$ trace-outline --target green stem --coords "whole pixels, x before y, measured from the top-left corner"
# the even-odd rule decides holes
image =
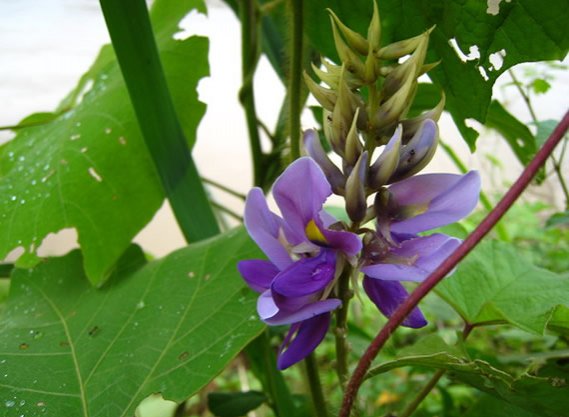
[[[536,127],[538,123],[538,119],[531,103],[529,95],[523,89],[520,83],[517,79],[513,70],[509,68],[508,72],[513,81],[518,91],[522,97],[527,107],[533,122]],[[563,192],[565,199],[565,206],[568,211],[569,209],[569,189],[563,176],[561,169],[561,162],[556,159],[555,155],[551,154],[550,158],[551,158],[554,169],[557,176]]]
[[[339,297],[342,301],[342,304],[340,308],[336,310],[336,326],[335,331],[336,353],[336,368],[341,387],[344,388],[348,380],[349,373],[348,362],[349,347],[347,341],[347,336],[348,330],[347,326],[348,320],[347,321],[349,304],[352,294],[349,285],[350,285],[351,267],[346,266],[339,279],[338,287]]]
[[[227,187],[213,180],[206,178],[202,176],[201,178],[204,183],[215,187],[229,194],[242,200],[246,200],[247,195],[238,192]]]
[[[302,107],[301,96],[302,61],[303,51],[303,0],[289,0],[290,12],[292,16],[291,33],[290,40],[291,38],[291,55],[289,71],[288,98],[289,96],[289,126],[291,159],[294,160],[300,157],[300,137],[301,131],[300,120]]]
[[[113,45],[144,140],[156,167],[166,194],[170,202],[179,225],[187,241],[195,241],[207,238],[219,233],[219,228],[193,160],[172,102],[160,61],[145,0],[99,0]]]
[[[319,375],[317,363],[313,352],[306,357],[304,361],[307,380],[313,403],[314,412],[316,417],[328,417],[327,411]]]
[[[426,397],[436,385],[440,379],[446,372],[444,369],[439,369],[428,382],[421,390],[413,400],[397,417],[408,417],[412,415],[420,404]]]
[[[253,85],[254,77],[259,57],[259,50],[258,33],[259,29],[257,4],[255,0],[240,0],[241,33],[242,57],[242,86],[239,93],[239,97],[245,112],[246,119],[253,165],[253,181],[255,186],[263,186],[263,163],[264,157],[261,146],[261,142],[258,127]]]
[[[212,206],[218,210],[226,214],[240,222],[243,222],[243,218],[240,215],[224,206],[214,201],[211,201]]]
[[[439,138],[439,144],[447,154],[452,161],[459,170],[463,174],[469,171],[465,164],[450,146],[441,140]],[[493,206],[487,195],[481,189],[480,194],[480,200],[483,206],[488,212],[492,210]],[[496,231],[501,240],[509,241],[509,236],[506,229],[503,225],[499,223],[496,227]]]

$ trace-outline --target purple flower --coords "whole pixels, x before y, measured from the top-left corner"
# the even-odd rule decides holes
[[[277,364],[279,369],[285,369],[304,358],[314,350],[325,336],[330,322],[330,312],[341,305],[341,300],[328,297],[345,261],[353,261],[362,248],[361,240],[353,233],[330,228],[337,221],[323,211],[323,204],[332,193],[331,187],[321,169],[312,159],[305,157],[293,162],[276,181],[273,187],[273,195],[283,217],[271,212],[261,189],[255,188],[248,193],[245,209],[245,225],[251,237],[263,251],[269,260],[245,260],[238,263],[238,269],[249,286],[260,294],[257,305],[258,314],[264,322],[270,325],[291,325],[279,352]]]
[[[377,194],[376,207],[378,218],[377,233],[367,235],[364,240],[363,266],[360,270],[365,274],[363,283],[364,289],[370,298],[383,314],[390,317],[398,306],[407,298],[408,294],[400,281],[422,281],[428,276],[460,245],[460,240],[439,233],[428,236],[418,236],[419,233],[455,222],[469,214],[475,207],[478,201],[480,186],[480,179],[477,172],[473,171],[464,175],[444,174],[427,174],[412,177],[394,184]],[[419,309],[415,308],[402,324],[406,326],[416,328],[424,326],[427,322]]]

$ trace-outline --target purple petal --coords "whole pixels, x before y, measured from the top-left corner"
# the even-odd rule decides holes
[[[480,191],[480,178],[478,172],[472,171],[464,175],[446,174],[428,174],[415,176],[392,185],[389,190],[398,205],[411,208],[415,205],[421,214],[399,221],[394,221],[391,225],[391,231],[395,233],[418,233],[455,222],[468,215],[477,205]]]
[[[269,325],[281,325],[294,323],[309,319],[313,317],[336,309],[342,304],[340,299],[326,299],[326,300],[314,302],[294,311],[289,311],[281,309],[275,314],[271,316],[266,315],[265,317],[261,316],[261,312],[259,310],[259,302],[258,305],[258,310],[262,320]],[[269,310],[270,304],[269,302],[265,302],[263,307],[266,309],[262,310],[270,314],[273,311]],[[273,305],[276,306],[273,301]]]
[[[283,343],[279,351],[279,355],[277,361],[277,366],[279,370],[283,370],[302,360],[312,352],[321,342],[324,338],[328,329],[330,322],[330,314],[322,314],[305,321],[298,326],[292,326]]]
[[[245,260],[239,262],[237,266],[238,269],[248,286],[255,291],[261,293],[269,289],[272,282],[275,277],[280,271],[273,263],[263,260]]]
[[[443,234],[433,234],[433,235],[406,240],[401,243],[401,247],[391,250],[390,255],[386,258],[385,263],[379,263],[362,267],[361,271],[365,274],[373,278],[391,281],[412,281],[421,282],[441,264],[460,244],[460,240]],[[409,263],[403,263],[406,259]],[[395,263],[399,260],[402,263]]]
[[[363,285],[365,291],[369,297],[377,307],[385,316],[389,318],[408,296],[408,293],[401,283],[393,281],[385,281],[364,276]],[[414,328],[419,328],[424,326],[428,323],[419,308],[415,307],[402,323],[403,326]]]
[[[334,249],[339,250],[351,257],[357,255],[360,251],[362,247],[362,243],[359,237],[353,233],[345,231],[338,231],[326,229],[321,229],[322,233],[326,239],[329,247]]]
[[[273,188],[273,195],[277,204],[281,211],[282,215],[294,233],[304,235],[306,225],[312,220],[316,219],[321,210],[325,201],[332,193],[331,187],[320,167],[310,157],[304,157],[298,159],[291,164],[276,181]]]
[[[315,130],[310,129],[304,132],[304,138],[305,148],[307,152],[318,164],[321,167],[332,187],[337,192],[341,192],[344,188],[346,179],[337,166],[329,159],[320,142],[318,134]]]
[[[336,267],[336,257],[334,252],[329,250],[323,249],[318,256],[311,258],[302,258],[278,274],[275,278],[271,287],[272,291],[286,297],[301,297],[321,291],[333,280]]]
[[[279,235],[283,229],[283,220],[269,210],[264,194],[260,188],[253,188],[248,194],[245,206],[244,220],[246,228],[252,238],[274,264],[280,269],[284,269],[293,262],[286,249],[279,240]]]

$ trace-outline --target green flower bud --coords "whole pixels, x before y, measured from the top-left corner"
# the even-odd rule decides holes
[[[348,165],[354,166],[356,162],[360,156],[363,150],[363,146],[360,141],[357,128],[357,122],[359,115],[360,110],[361,109],[357,108],[355,113],[353,119],[350,129],[347,135],[344,159]]]
[[[326,69],[326,72],[312,64],[312,67],[317,76],[325,83],[333,89],[338,89],[340,74],[341,76],[342,67],[323,60],[323,64]],[[351,90],[359,88],[363,85],[363,82],[352,74],[347,71],[344,75],[344,80],[348,86]]]
[[[446,97],[443,90],[441,99],[436,107],[416,117],[409,119],[404,120],[401,122],[403,127],[403,135],[402,142],[405,146],[412,138],[428,118],[436,122],[438,121],[444,109]]]
[[[395,93],[385,103],[381,105],[378,111],[374,116],[373,125],[376,131],[375,139],[381,139],[384,133],[389,131],[398,120],[403,116],[409,105],[411,96],[414,90],[413,87],[416,81],[409,73],[405,81]]]
[[[330,111],[333,110],[337,100],[337,93],[334,91],[321,86],[311,79],[305,71],[303,75],[306,85],[309,90],[313,95],[318,102],[322,105],[322,107]]]
[[[348,44],[351,48],[357,52],[362,55],[366,55],[369,48],[368,41],[364,38],[358,33],[352,30],[343,24],[337,16],[331,9],[327,9],[331,16],[333,20],[332,25],[334,28],[334,22],[342,33]]]
[[[377,159],[370,167],[368,174],[368,180],[369,188],[373,191],[378,190],[381,186],[385,185],[393,174],[399,163],[399,158],[403,128],[402,130],[401,124],[396,130],[394,134],[379,157]]]
[[[347,71],[364,80],[365,71],[364,70],[364,66],[361,60],[346,44],[343,40],[339,33],[338,29],[336,25],[333,17],[331,15],[331,22],[332,26],[335,45],[338,54],[342,63],[346,68]],[[367,54],[367,47],[366,52]]]
[[[428,37],[435,27],[435,25],[422,34],[402,41],[395,42],[380,49],[376,55],[377,58],[384,60],[391,60],[400,58],[411,53],[418,47],[420,43],[422,38],[426,36]]]
[[[368,155],[367,150],[360,155],[346,182],[345,198],[346,204],[346,210],[351,220],[355,222],[360,222],[365,217],[367,209],[366,195],[365,191],[366,183],[365,185]]]
[[[424,121],[420,128],[409,142],[401,149],[398,166],[391,178],[390,177],[389,182],[396,182],[412,176],[424,168],[430,161],[435,153],[438,141],[438,129],[436,123],[429,119]]]
[[[373,9],[373,14],[368,30],[368,36],[369,50],[370,54],[377,53],[380,48],[381,36],[381,24],[379,12],[376,0],[374,0],[373,3],[374,11]]]

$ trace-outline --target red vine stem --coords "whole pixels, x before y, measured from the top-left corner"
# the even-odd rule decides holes
[[[569,128],[569,110],[540,150],[526,167],[518,179],[508,191],[497,205],[468,237],[463,242],[426,280],[421,283],[397,309],[369,346],[361,358],[346,388],[339,417],[349,417],[355,399],[364,377],[378,353],[392,334],[417,304],[475,247],[500,219],[513,204],[529,184],[541,166],[551,154]]]

